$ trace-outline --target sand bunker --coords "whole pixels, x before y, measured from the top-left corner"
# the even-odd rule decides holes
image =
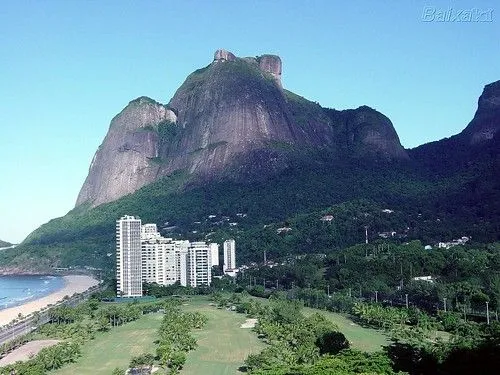
[[[256,323],[258,322],[258,320],[253,318],[249,318],[251,319],[246,319],[245,323],[241,324],[240,328],[254,328]]]

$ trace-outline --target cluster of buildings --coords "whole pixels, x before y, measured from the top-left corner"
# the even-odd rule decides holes
[[[116,223],[116,256],[117,296],[124,297],[135,297],[142,296],[143,290],[143,283],[156,283],[160,285],[171,285],[177,282],[181,285],[194,287],[211,284],[212,278],[212,266],[219,266],[219,245],[215,243],[193,242],[162,237],[158,231],[156,224],[142,224],[141,219],[133,216],[122,216]],[[237,271],[235,241],[231,239],[224,242],[224,257],[223,270],[225,274],[235,276]]]

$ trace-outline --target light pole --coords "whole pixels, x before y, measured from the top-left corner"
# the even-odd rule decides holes
[[[408,299],[408,294],[405,294],[405,301],[406,307],[408,310],[409,306]]]
[[[486,301],[486,312],[487,322],[488,326],[490,324],[489,311],[489,303],[490,302]]]
[[[447,305],[446,304],[447,298],[443,298],[444,310],[444,312],[447,312]]]
[[[375,302],[378,303],[378,291],[375,291]]]
[[[327,288],[327,293],[329,299],[330,297],[330,286],[328,283]]]

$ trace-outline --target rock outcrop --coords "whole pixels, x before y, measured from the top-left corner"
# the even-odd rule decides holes
[[[236,56],[230,52],[223,49],[218,49],[214,54],[214,62],[228,61],[232,61],[236,60]]]
[[[163,105],[145,97],[141,97],[130,102],[112,121],[108,132],[103,142],[96,152],[90,166],[89,173],[79,194],[76,205],[87,202],[97,205],[111,201],[128,194],[152,182],[157,178],[159,170],[159,164],[153,162],[158,156],[158,133],[156,128],[158,124],[164,121],[175,121],[176,117],[174,112],[170,110]]]
[[[280,57],[275,55],[263,55],[258,58],[259,68],[264,71],[271,74],[276,80],[280,86],[282,85],[281,81],[282,67],[282,63]]]
[[[306,154],[310,150],[330,149],[340,158],[350,157],[361,158],[383,158],[389,160],[405,159],[407,156],[389,119],[378,112],[368,107],[344,111],[329,110],[283,89],[281,81],[282,63],[278,56],[266,55],[254,58],[240,58],[223,49],[215,51],[213,63],[190,74],[166,106],[143,96],[133,101],[112,120],[109,131],[94,157],[86,180],[78,197],[77,205],[88,203],[94,206],[117,199],[177,170],[185,170],[190,178],[207,180],[225,178],[264,178],[286,168],[290,162],[290,153]]]

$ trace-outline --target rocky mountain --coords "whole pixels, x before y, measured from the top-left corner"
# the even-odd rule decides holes
[[[239,58],[227,51],[218,50],[209,65],[190,74],[167,105],[145,97],[131,101],[112,121],[107,135],[95,155],[75,208],[63,217],[51,220],[36,230],[18,247],[0,252],[0,272],[38,271],[49,272],[53,266],[86,266],[113,269],[114,221],[124,214],[139,215],[144,221],[157,223],[169,236],[195,239],[235,237],[240,241],[239,249],[248,261],[260,258],[260,244],[281,241],[274,233],[272,238],[261,228],[278,227],[297,215],[315,215],[339,204],[355,208],[345,213],[349,221],[335,223],[335,233],[323,238],[323,247],[332,238],[340,239],[330,250],[364,240],[364,228],[370,217],[367,206],[378,212],[387,206],[398,214],[377,223],[379,231],[389,231],[396,227],[406,228],[408,239],[420,239],[430,243],[468,236],[479,242],[500,241],[500,81],[487,85],[479,99],[477,113],[461,134],[409,150],[402,147],[392,123],[386,116],[367,106],[341,111],[322,107],[283,88],[281,80],[282,64],[279,56],[267,55],[253,58]],[[301,239],[304,248],[314,250],[316,238]],[[295,251],[288,243],[281,243],[282,251]],[[215,215],[218,219],[212,223],[207,218]]]
[[[496,82],[486,85],[478,101],[478,108],[473,119],[460,135],[466,137],[468,142],[473,145],[480,144],[493,139],[498,133],[500,129],[500,81],[496,81]]]
[[[488,168],[497,168],[500,162],[497,157],[500,149],[500,81],[496,81],[485,86],[483,91],[478,101],[478,107],[472,120],[461,133],[438,141],[427,143],[409,151],[410,158],[417,164],[416,168],[429,171],[439,176],[469,169],[479,162],[482,163],[486,162],[490,164]]]
[[[144,96],[132,101],[112,121],[107,135],[95,155],[86,180],[75,204],[89,203],[94,206],[115,200],[178,170],[186,170],[191,180],[210,180],[226,178],[236,180],[265,177],[286,169],[290,162],[289,153],[295,154],[314,149],[327,149],[333,151],[336,157],[375,158],[391,160],[408,158],[389,119],[380,113],[366,106],[351,110],[341,111],[327,109],[283,89],[281,80],[282,62],[278,56],[266,55],[254,58],[239,58],[226,50],[217,50],[211,64],[190,74],[166,106]]]

